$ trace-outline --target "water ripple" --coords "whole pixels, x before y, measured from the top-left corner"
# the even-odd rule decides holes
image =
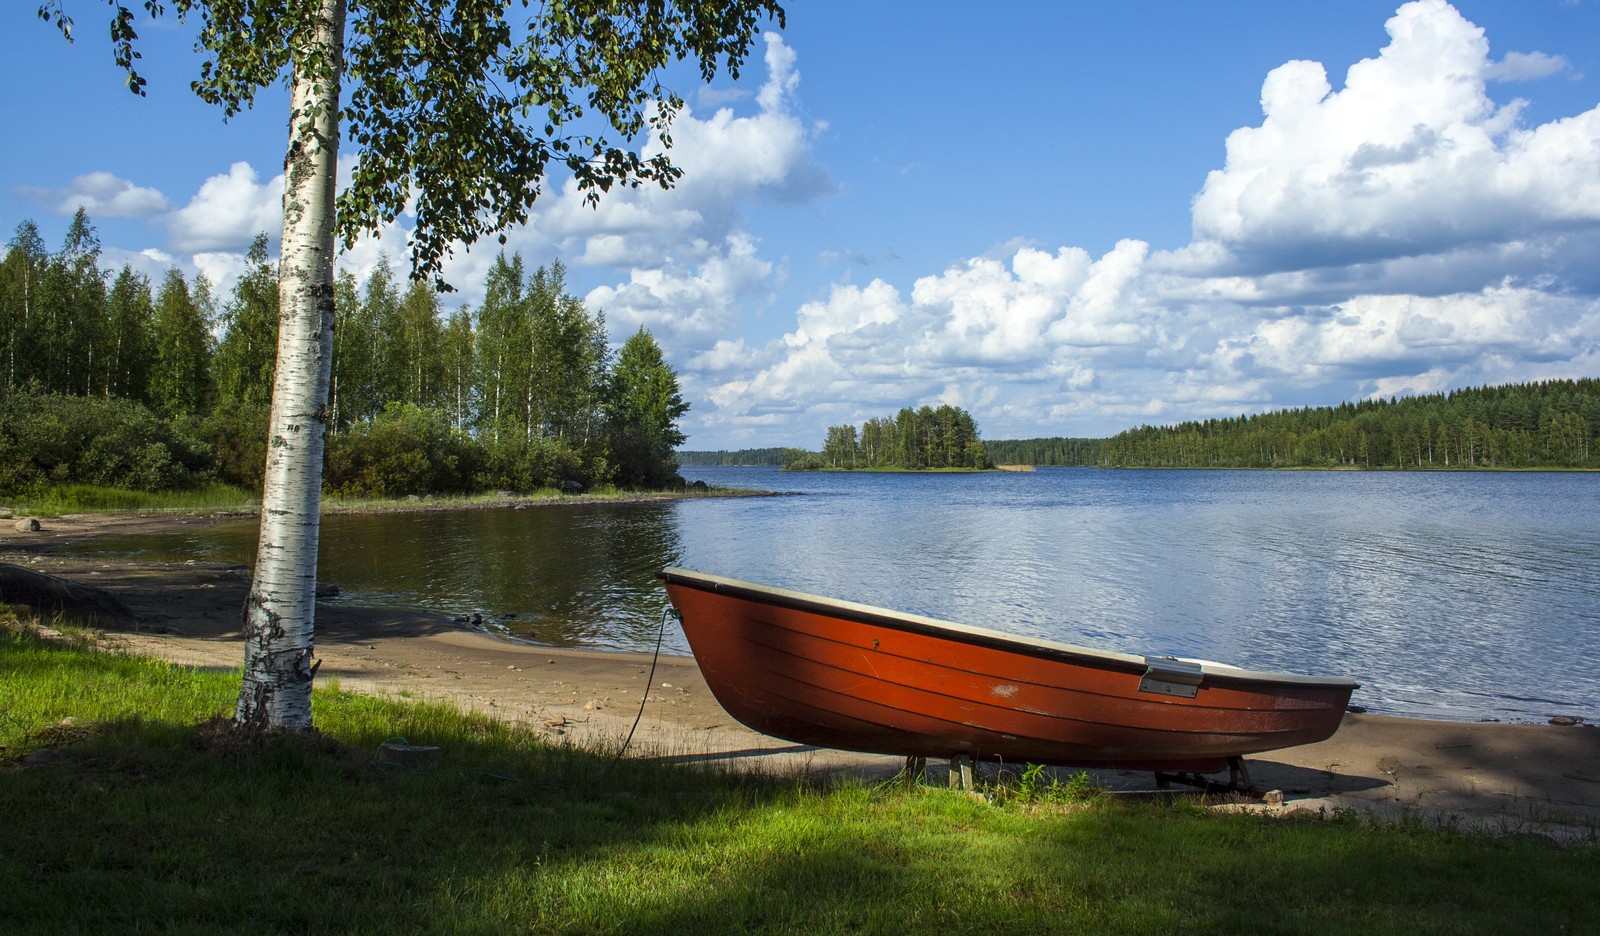
[[[979,475],[793,475],[755,469],[686,469],[690,479],[804,493],[798,497],[689,500],[673,504],[327,517],[319,576],[359,600],[486,616],[549,644],[642,649],[653,647],[664,597],[653,574],[665,565],[679,565],[1029,635],[1137,652],[1177,653],[1262,668],[1353,676],[1364,685],[1356,700],[1376,712],[1456,719],[1540,720],[1559,713],[1600,719],[1600,677],[1589,663],[1600,655],[1600,474],[1062,471]],[[88,549],[249,563],[254,525],[226,524],[196,533],[94,541]],[[673,631],[667,648],[687,652],[681,633]]]

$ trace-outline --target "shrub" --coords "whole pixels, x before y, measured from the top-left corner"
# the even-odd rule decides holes
[[[140,404],[128,400],[62,396],[17,391],[0,403],[0,493],[15,494],[38,490],[47,485],[78,484],[154,492],[186,489],[212,479],[210,448],[194,434],[165,421]]]
[[[207,442],[214,460],[214,470],[219,480],[259,493],[261,489],[266,456],[266,439],[270,413],[268,405],[261,403],[249,404],[230,399],[223,401],[199,423],[197,434]]]
[[[529,492],[544,488],[565,489],[586,489],[595,482],[594,469],[604,470],[603,459],[587,458],[558,439],[536,436],[530,439],[523,433],[511,432],[504,435],[499,443],[486,445],[484,466],[479,478],[481,488]]]
[[[474,442],[452,429],[443,412],[410,404],[391,404],[380,417],[365,425],[359,425],[329,438],[323,486],[331,493],[355,497],[400,497],[408,494],[463,493],[472,490],[473,470],[479,460]]]

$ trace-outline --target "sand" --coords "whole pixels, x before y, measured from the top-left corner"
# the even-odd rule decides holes
[[[846,771],[887,778],[902,768],[902,759],[813,748],[758,734],[737,723],[716,704],[692,658],[544,647],[502,639],[425,611],[363,607],[335,598],[318,602],[319,682],[357,691],[452,703],[578,743],[617,748],[634,724],[648,680],[648,695],[627,756],[680,760],[718,759],[761,771],[827,774]],[[1249,807],[1269,812],[1356,810],[1494,832],[1592,841],[1600,828],[1600,731],[1589,725],[1466,723],[1348,714],[1338,732],[1326,741],[1246,758],[1252,787],[1281,794]],[[111,640],[132,652],[202,667],[232,669],[243,659],[240,614],[248,584],[247,569],[198,562],[168,563],[61,555],[61,547],[91,536],[211,523],[216,518],[187,515],[77,515],[41,520],[37,531],[0,527],[0,559],[104,591],[124,603],[132,617],[110,626]],[[1135,795],[1163,795],[1149,773],[1102,771],[1095,779],[1112,789]],[[929,769],[930,781],[945,783],[943,764]]]

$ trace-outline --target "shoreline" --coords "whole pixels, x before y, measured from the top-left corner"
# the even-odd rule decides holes
[[[858,775],[883,780],[902,768],[900,758],[806,747],[759,734],[737,723],[717,705],[691,657],[662,655],[646,691],[652,656],[646,653],[547,647],[462,627],[441,613],[355,605],[336,598],[318,600],[317,645],[321,686],[444,703],[526,726],[558,740],[612,748],[619,747],[648,695],[628,756],[675,760],[711,760],[762,772]],[[1564,726],[1499,722],[1454,722],[1348,713],[1338,733],[1325,742],[1253,755],[1245,760],[1255,788],[1283,791],[1283,805],[1250,806],[1271,813],[1356,810],[1386,817],[1410,816],[1496,832],[1543,834],[1562,840],[1593,840],[1600,832],[1600,729],[1590,725]],[[127,607],[129,619],[106,629],[110,645],[185,665],[232,671],[242,660],[240,613],[248,586],[247,569],[202,562],[148,562],[126,557],[63,556],[57,552],[70,543],[106,534],[166,530],[239,518],[240,513],[77,514],[41,520],[39,531],[0,528],[0,560],[110,593]],[[1092,771],[1099,784],[1118,791],[1148,791],[1156,786],[1147,772]],[[943,786],[944,766],[935,764],[928,777]]]

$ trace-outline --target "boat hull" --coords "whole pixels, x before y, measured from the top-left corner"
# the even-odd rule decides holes
[[[1347,679],[1257,672],[1216,664],[1148,658],[1040,641],[679,569],[660,573],[700,668],[720,705],[753,730],[801,744],[900,756],[955,757],[1089,767],[1211,772],[1227,768],[1230,758],[1324,740],[1336,731],[1356,684]]]

